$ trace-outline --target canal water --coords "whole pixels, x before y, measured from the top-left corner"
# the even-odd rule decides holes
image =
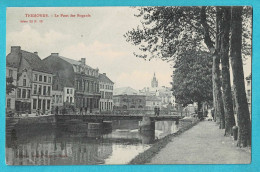
[[[99,164],[126,164],[132,160],[136,156],[146,150],[157,140],[177,131],[179,127],[175,121],[159,121],[155,122],[155,131],[153,132],[140,133],[138,130],[139,121],[127,120],[123,120],[119,121],[112,121],[112,130],[108,131],[99,131],[73,132],[65,130],[64,127],[48,127],[40,128],[37,126],[26,128],[26,133],[20,128],[13,130],[11,134],[7,135],[6,144],[6,163],[9,165],[76,165]]]

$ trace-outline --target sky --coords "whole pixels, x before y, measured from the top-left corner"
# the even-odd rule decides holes
[[[134,16],[136,12],[135,9],[128,7],[58,7],[47,7],[43,8],[39,7],[22,8],[22,7],[7,8],[6,39],[6,54],[9,54],[11,46],[21,46],[21,49],[31,52],[37,51],[42,60],[52,53],[58,53],[62,56],[77,60],[82,58],[86,58],[86,64],[94,68],[98,68],[101,73],[106,73],[109,78],[115,83],[115,87],[124,87],[129,86],[138,90],[150,86],[154,72],[159,82],[159,86],[170,86],[172,71],[171,65],[168,63],[159,59],[153,59],[149,61],[135,57],[132,52],[138,52],[138,48],[127,42],[123,35],[128,31],[140,24],[140,19]],[[251,67],[250,58],[245,63],[245,76],[250,75]],[[49,17],[26,17],[26,14],[48,14]],[[90,15],[90,17],[64,17],[64,15],[72,15],[70,14]],[[36,20],[36,23],[24,23],[20,21],[28,21],[30,20]]]

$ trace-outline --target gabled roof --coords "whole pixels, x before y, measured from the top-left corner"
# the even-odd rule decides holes
[[[32,69],[40,72],[52,73],[45,64],[40,58],[37,54],[29,52],[22,50],[21,49],[22,58],[24,58],[29,64]]]
[[[22,58],[27,61],[31,68],[36,71],[48,73],[52,73],[51,72],[45,64],[40,58],[37,54],[29,52],[22,50],[20,50],[19,53],[9,53],[6,57],[6,65],[10,67],[13,67],[18,68],[20,64],[21,58]]]
[[[118,88],[114,89],[114,93],[112,94],[117,95],[138,95],[138,91],[137,91],[134,89],[130,87],[120,87],[122,88]]]
[[[81,62],[80,61],[76,61],[76,60],[65,57],[59,55],[60,58],[64,60],[73,65],[81,65]],[[86,67],[93,69],[93,68],[85,64]]]
[[[56,80],[64,87],[73,87],[74,85],[74,74],[73,65],[65,60],[59,56],[55,55],[51,55],[42,60],[44,61],[44,62],[53,73],[54,75],[54,79],[52,80],[56,81]]]
[[[6,66],[11,67],[18,68],[19,67],[20,57],[17,57],[17,55],[9,53],[6,57]]]
[[[108,83],[114,84],[114,82],[109,79],[106,75],[107,74],[99,74],[99,81],[103,82]]]

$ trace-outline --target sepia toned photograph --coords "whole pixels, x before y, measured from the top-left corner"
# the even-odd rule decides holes
[[[252,6],[145,6],[143,7],[6,7],[6,87],[5,108],[6,132],[5,157],[7,165],[85,165],[150,164],[251,164],[252,124],[251,106],[252,60]]]

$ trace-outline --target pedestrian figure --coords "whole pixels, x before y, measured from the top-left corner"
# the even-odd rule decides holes
[[[37,109],[36,112],[36,116],[39,116],[39,109]]]
[[[214,114],[215,112],[213,107],[211,110],[212,117],[214,120]]]

